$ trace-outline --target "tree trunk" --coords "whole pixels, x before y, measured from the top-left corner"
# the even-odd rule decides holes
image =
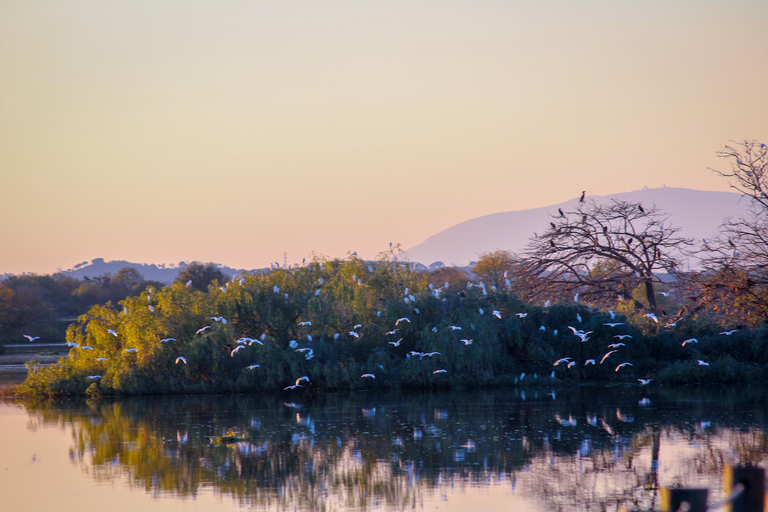
[[[646,279],[644,283],[645,285],[646,295],[648,302],[649,308],[653,314],[658,316],[657,311],[657,307],[655,293],[652,279]]]

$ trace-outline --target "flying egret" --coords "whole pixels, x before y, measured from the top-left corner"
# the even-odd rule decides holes
[[[362,375],[361,374],[361,378],[375,378],[375,376],[376,375],[367,373]]]
[[[396,347],[399,346],[403,339],[404,338],[401,338],[395,342],[387,342],[390,344]]]
[[[132,352],[138,352],[139,349],[135,348],[127,348],[129,349],[125,349],[123,352],[127,353]]]
[[[691,338],[682,342],[682,346],[685,346],[686,344],[693,343],[698,343],[698,340],[695,338]]]
[[[501,315],[500,311],[496,310],[495,310],[492,312],[493,316],[498,317],[496,318],[501,319]]]
[[[613,371],[618,372],[618,370],[625,366],[633,366],[632,363],[626,362],[619,364],[615,369],[615,370]]]
[[[543,325],[541,325],[539,329],[541,331],[546,331],[546,327]]]
[[[611,320],[614,320],[616,315],[615,314],[612,310],[608,310],[608,313],[611,318]]]
[[[571,368],[571,367],[576,365],[577,363],[574,361],[572,361],[568,363],[567,368]]]
[[[590,364],[595,365],[596,363],[594,359],[589,359],[585,361],[584,365],[586,366]]]
[[[107,333],[111,334],[116,337],[118,334],[115,330],[111,329],[108,329]]]
[[[40,337],[38,335],[37,337],[29,335],[25,335],[23,336],[29,340],[29,342],[33,342],[38,339],[40,339]]]
[[[354,325],[352,329],[354,330],[362,327],[362,324],[358,324]]]
[[[388,335],[392,335],[396,334],[399,330],[400,329],[394,329],[396,330],[389,331],[384,334]]]
[[[612,322],[608,323],[604,323],[605,326],[615,327],[620,325],[624,325],[624,323]]]
[[[579,300],[579,294],[577,294],[579,293],[575,294],[573,298],[574,302],[578,302]]]
[[[448,327],[452,330],[462,330],[462,327],[458,326],[457,326],[452,325]]]
[[[187,287],[192,286],[192,280],[188,280],[186,283],[186,285]]]
[[[304,381],[308,383],[309,385],[310,381],[310,380],[308,376],[303,376],[299,378],[295,381],[296,386],[297,384],[298,386],[300,382]]]
[[[473,343],[473,339],[461,339],[460,341],[464,343],[465,345],[466,346],[471,345]]]
[[[239,345],[239,346],[232,350],[230,355],[232,356],[230,357],[234,357],[235,353],[236,353],[240,350],[244,348],[244,346],[243,345]]]
[[[645,379],[637,378],[638,382],[642,385],[646,385],[650,383],[652,379]]]
[[[622,340],[628,338],[632,338],[632,336],[627,334],[622,334],[618,335],[614,335],[613,337]]]
[[[670,293],[669,292],[665,292],[661,291],[657,293],[660,295],[661,295],[665,297],[669,297]]]
[[[617,352],[617,350],[612,350],[608,352],[601,358],[600,364],[604,364],[602,363],[613,353]]]
[[[184,364],[188,364],[185,358],[186,357],[180,356],[176,358],[175,363],[178,364],[179,362],[183,362]]]
[[[311,326],[312,324],[312,322],[310,321],[303,321],[298,323],[299,326]]]
[[[196,334],[199,334],[206,331],[207,330],[211,328],[210,324],[196,331]]]
[[[255,343],[256,343],[263,346],[263,342],[257,339],[252,339],[252,340],[248,342],[248,344],[249,346]]]
[[[260,365],[256,364],[252,365],[251,365],[246,368],[250,370],[257,368],[260,368]]]
[[[556,361],[553,365],[553,366],[557,366],[561,363],[566,363],[573,358],[569,357],[565,357]]]
[[[608,348],[618,348],[626,345],[623,343],[614,343],[608,345]]]
[[[733,330],[721,332],[718,334],[723,335],[729,336],[738,331],[738,329],[733,329]]]
[[[516,313],[516,317],[517,316],[520,318],[524,318],[528,316],[528,313]]]
[[[294,349],[298,348],[298,342],[295,340],[290,340],[289,343],[290,348]]]
[[[84,350],[93,350],[93,347],[89,346],[82,346],[81,349]]]
[[[291,385],[284,388],[283,390],[293,390],[297,388],[301,388],[302,386],[299,384],[295,384],[297,385]]]
[[[67,346],[71,348],[80,348],[80,345],[76,343],[72,342],[66,342]]]
[[[698,365],[705,366],[709,366],[709,363],[706,362],[702,360],[697,360],[698,364]]]
[[[100,375],[90,375],[92,376],[88,376],[87,378],[92,380],[96,379],[100,379],[103,377]]]
[[[361,336],[355,331],[351,331],[350,330],[349,335],[356,337],[354,338],[358,338]]]
[[[578,322],[581,323],[582,323],[582,318],[579,313],[576,313],[576,317]]]
[[[100,357],[102,358],[97,358],[96,361],[99,362],[104,361],[108,361],[108,358],[104,357]]]
[[[172,341],[176,341],[175,338],[174,338],[170,337],[172,338],[167,338],[159,340],[161,341],[159,342],[164,343]]]
[[[149,305],[148,308],[151,311],[149,312],[154,312],[155,310],[155,308],[151,305]]]
[[[403,322],[407,322],[409,323],[411,322],[409,318],[405,317],[397,319],[396,324],[396,326],[400,324],[399,323]]]
[[[644,316],[652,320],[657,323],[658,323],[658,319],[656,315],[652,313],[648,313],[644,315]]]
[[[551,303],[550,300],[547,300],[546,302],[545,300],[544,307],[547,308],[549,307]]]
[[[482,315],[484,315],[484,311],[481,307],[479,310],[479,314]]]
[[[434,374],[448,373],[447,372],[447,370],[443,369],[439,369],[432,372]]]

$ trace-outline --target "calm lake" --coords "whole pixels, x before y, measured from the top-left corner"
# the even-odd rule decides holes
[[[710,487],[710,502],[722,500],[722,472],[724,465],[751,463],[768,468],[768,394],[764,389],[658,388],[648,387],[554,389],[408,394],[359,393],[310,397],[286,394],[278,397],[212,396],[28,403],[0,402],[0,509],[7,511],[81,511],[274,510],[279,511],[448,510],[612,511],[625,506],[659,510],[659,486]],[[210,441],[229,432],[239,438],[228,444]]]

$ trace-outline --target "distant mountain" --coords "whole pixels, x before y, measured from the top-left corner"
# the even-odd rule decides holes
[[[121,260],[113,261],[106,261],[102,258],[97,258],[89,262],[84,262],[77,265],[72,269],[63,271],[60,273],[79,279],[86,277],[91,278],[103,275],[107,273],[116,274],[121,268],[128,267],[134,268],[140,272],[146,280],[151,280],[169,284],[173,281],[180,272],[188,266],[188,263],[183,261],[176,265],[162,265],[135,263]],[[233,277],[244,271],[243,269],[234,269],[226,266],[218,265],[224,274]]]
[[[553,215],[557,215],[558,208],[566,209],[576,207],[578,198],[566,202],[546,207],[492,214],[466,221],[438,233],[406,251],[410,260],[428,265],[439,260],[448,265],[464,266],[478,259],[482,253],[500,250],[519,251],[525,247],[535,232],[544,233]],[[615,199],[649,205],[655,204],[662,212],[670,215],[669,226],[681,228],[680,235],[697,240],[709,237],[716,233],[724,218],[745,213],[749,201],[740,194],[729,192],[716,192],[664,187],[660,188],[647,188],[640,190],[603,196],[587,196],[599,202],[605,202]]]

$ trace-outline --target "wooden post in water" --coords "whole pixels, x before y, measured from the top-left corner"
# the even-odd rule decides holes
[[[673,488],[661,488],[661,508],[662,512],[707,512],[707,507],[708,489]]]
[[[724,492],[731,493],[735,486],[740,484],[744,486],[744,490],[727,506],[726,510],[732,512],[765,512],[765,473],[764,469],[750,466],[736,466],[724,468]]]

